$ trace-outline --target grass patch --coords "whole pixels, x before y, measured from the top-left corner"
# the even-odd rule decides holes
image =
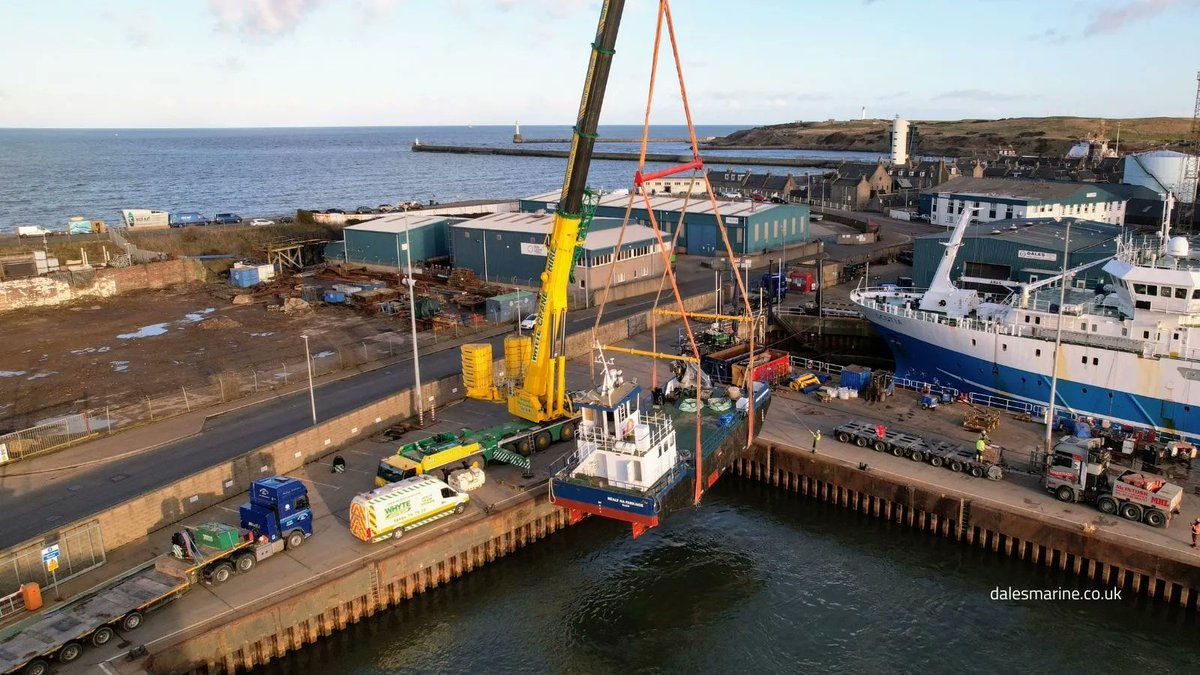
[[[228,254],[248,258],[265,258],[264,250],[268,244],[286,240],[323,239],[332,241],[341,239],[341,227],[310,222],[257,227],[241,226],[216,227],[211,226],[129,233],[127,238],[141,248],[179,256],[218,255]]]

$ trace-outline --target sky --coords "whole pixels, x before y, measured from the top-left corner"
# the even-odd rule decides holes
[[[134,128],[153,127],[374,126],[573,123],[601,3],[593,0],[0,0],[0,127]],[[1199,0],[678,0],[672,6],[690,104],[696,123],[745,125],[858,117],[864,105],[870,118],[946,119],[1057,115],[1124,117],[1192,115],[1200,59],[1193,45],[1200,32]],[[644,115],[657,7],[655,0],[627,0],[601,123],[640,124]],[[672,125],[684,122],[669,51],[664,50],[651,122]]]

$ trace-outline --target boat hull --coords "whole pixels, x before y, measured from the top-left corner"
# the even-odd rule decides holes
[[[897,376],[985,395],[1004,397],[1028,403],[1044,412],[1051,388],[1053,359],[1037,359],[1039,353],[1053,355],[1054,343],[1044,340],[948,326],[879,312],[863,305],[864,314],[873,324],[895,357]],[[1200,372],[1185,362],[1172,359],[1147,359],[1137,354],[1064,344],[1059,362],[1059,377],[1055,389],[1056,408],[1073,414],[1108,419],[1121,424],[1144,427],[1200,440]]]
[[[674,420],[680,454],[687,457],[676,473],[652,494],[638,494],[628,491],[556,476],[550,479],[551,503],[581,514],[594,515],[630,523],[634,528],[634,535],[638,536],[647,529],[658,526],[669,513],[693,506],[696,488],[694,417],[688,413],[678,413]],[[702,434],[702,462],[700,479],[704,489],[711,487],[742,453],[747,446],[749,418],[744,417],[728,427],[717,429],[706,426]],[[771,402],[769,392],[765,392],[755,410],[755,435],[760,432]]]

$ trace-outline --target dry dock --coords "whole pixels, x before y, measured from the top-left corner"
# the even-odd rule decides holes
[[[120,672],[234,672],[263,664],[539,540],[570,524],[568,515],[547,502],[544,468],[561,452],[557,447],[535,456],[535,466],[544,470],[528,480],[512,467],[488,467],[488,484],[473,496],[469,511],[414,531],[397,540],[371,546],[355,540],[346,527],[349,498],[372,484],[375,464],[398,443],[362,436],[292,473],[308,484],[315,514],[315,536],[302,547],[264,562],[258,570],[220,586],[202,586],[150,617],[125,646],[88,650],[80,663]],[[1006,418],[995,437],[1016,469],[1005,481],[993,482],[834,442],[831,429],[848,419],[864,419],[938,438],[968,442],[973,436],[960,428],[961,414],[953,405],[922,412],[905,393],[874,406],[857,399],[821,404],[808,397],[779,390],[762,436],[734,469],[744,476],[1040,565],[1052,566],[1165,601],[1194,608],[1200,584],[1200,556],[1188,547],[1187,523],[1200,512],[1191,481],[1183,512],[1165,531],[1105,516],[1087,505],[1062,504],[1038,488],[1034,476],[1019,472],[1041,437],[1039,427]],[[399,442],[414,440],[428,431],[482,426],[506,416],[501,405],[469,401],[439,408],[437,428],[405,435]],[[112,556],[106,575],[163,551],[170,530],[164,529]],[[186,520],[233,519],[242,495],[233,496]],[[651,383],[649,362],[614,354],[627,377]],[[567,379],[574,386],[587,381],[590,361],[582,356],[570,362]],[[822,428],[825,437],[816,456],[809,452],[809,429]],[[145,643],[150,656],[127,662],[123,651]],[[335,453],[349,464],[346,473],[332,474],[328,464]],[[648,349],[650,336],[642,333],[624,344]],[[674,326],[664,326],[658,333],[674,337]],[[86,672],[74,664],[63,672]]]

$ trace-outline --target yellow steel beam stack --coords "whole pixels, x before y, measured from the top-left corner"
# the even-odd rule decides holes
[[[498,392],[494,382],[492,370],[492,348],[490,344],[482,343],[464,344],[461,349],[463,380],[467,396],[475,399],[491,401],[499,400]]]

